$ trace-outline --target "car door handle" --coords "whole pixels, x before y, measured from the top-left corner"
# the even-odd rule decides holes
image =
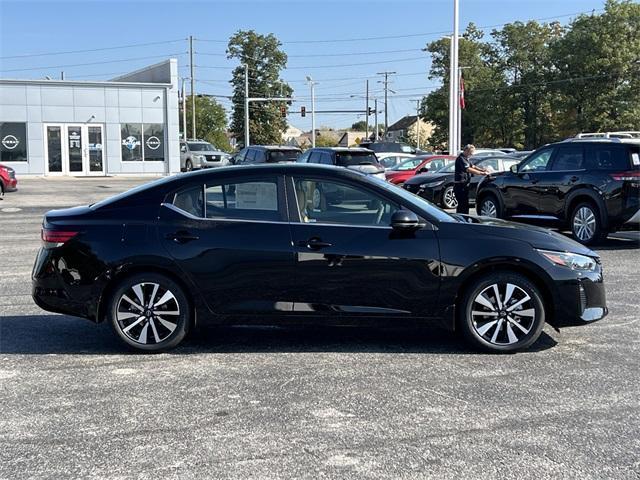
[[[311,250],[316,250],[324,248],[331,247],[332,245],[331,243],[322,241],[320,238],[315,237],[307,240],[297,241],[298,246],[305,247]]]
[[[170,233],[166,235],[166,238],[180,244],[189,243],[187,242],[198,240],[200,236],[193,235],[188,232],[184,231],[180,231],[176,232]]]

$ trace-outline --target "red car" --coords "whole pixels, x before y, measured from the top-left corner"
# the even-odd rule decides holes
[[[17,181],[14,169],[0,164],[0,182],[2,182],[5,192],[17,190]]]
[[[418,173],[423,173],[427,171],[435,171],[454,161],[456,157],[445,155],[430,155],[426,156],[419,156],[409,159],[385,172],[386,180],[394,184],[401,184]]]

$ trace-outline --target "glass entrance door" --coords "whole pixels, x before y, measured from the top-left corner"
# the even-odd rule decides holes
[[[104,160],[103,125],[99,124],[45,124],[45,147],[47,175],[72,175],[76,176],[93,175],[105,175]]]

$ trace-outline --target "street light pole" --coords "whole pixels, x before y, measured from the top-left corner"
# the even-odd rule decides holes
[[[366,99],[365,104],[365,137],[367,140],[369,136],[368,132],[368,128],[369,106],[369,82],[367,78],[366,82],[365,95]]]
[[[454,103],[452,106],[453,116],[453,124],[454,134],[453,138],[455,151],[449,154],[457,155],[460,146],[458,143],[458,111],[457,104],[459,101],[458,97],[459,93],[459,83],[458,70],[459,64],[458,60],[459,50],[458,51],[459,43],[458,33],[459,29],[459,0],[453,0],[454,4],[454,13],[453,36],[452,48],[453,52],[453,63],[450,74],[453,79],[453,97],[452,99]]]
[[[373,141],[377,142],[379,137],[378,116],[377,98],[375,98],[374,101],[374,113],[375,133],[375,140]]]
[[[249,83],[248,66],[249,65],[245,64],[244,101],[244,147],[248,147],[250,143],[249,124]]]
[[[192,138],[196,140],[196,116],[195,93],[195,85],[194,70],[193,47],[193,36],[189,35],[190,60],[191,91],[192,113]]]
[[[316,82],[314,82],[311,76],[306,76],[306,79],[309,84],[311,89],[312,123],[312,148],[315,148],[316,142],[315,116],[315,86]]]
[[[420,115],[419,117],[420,110],[420,106],[421,100],[419,99],[415,99],[416,105],[416,149],[419,150],[420,148]]]

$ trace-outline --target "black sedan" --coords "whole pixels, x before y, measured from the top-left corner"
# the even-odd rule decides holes
[[[455,162],[441,168],[437,171],[415,176],[405,182],[403,188],[424,198],[435,204],[440,205],[444,208],[453,209],[457,207],[457,200],[453,191],[454,181]],[[491,173],[498,172],[507,171],[511,166],[519,163],[520,159],[513,158],[507,156],[491,157],[478,159],[471,162],[486,169]],[[475,201],[476,189],[478,184],[483,176],[472,175],[469,193],[469,200]]]
[[[343,325],[385,321],[389,325],[418,322],[459,331],[475,346],[490,351],[506,352],[527,348],[537,339],[545,323],[583,323],[601,319],[607,314],[601,266],[595,252],[558,234],[539,228],[494,219],[452,216],[420,198],[382,180],[343,168],[300,164],[281,164],[207,170],[161,179],[92,205],[48,212],[43,221],[42,246],[34,264],[32,297],[45,310],[84,317],[96,322],[108,321],[125,345],[149,352],[174,348],[200,323],[272,324],[316,322]],[[313,191],[343,189],[343,203],[313,202]]]

